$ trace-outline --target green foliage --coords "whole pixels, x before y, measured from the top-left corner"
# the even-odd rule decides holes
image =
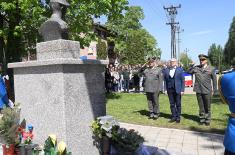
[[[180,54],[180,62],[183,66],[184,70],[188,70],[190,62],[191,63],[192,63],[192,59],[188,56],[186,52],[184,52]]]
[[[19,113],[17,109],[17,108],[12,109],[10,108],[4,108],[6,109],[2,110],[3,116],[1,120],[0,121],[0,131],[2,136],[3,134],[4,139],[7,144],[15,144],[16,142],[16,133],[19,121]]]
[[[25,54],[27,50],[31,51],[35,51],[35,47],[37,38],[37,33],[38,28],[43,21],[45,21],[45,17],[43,17],[43,13],[46,11],[41,1],[37,0],[27,0],[29,1],[21,0],[16,0],[8,1],[4,0],[0,5],[0,20],[0,31],[2,32],[0,38],[0,54],[1,56],[4,48],[5,50],[7,62],[20,61],[21,56]]]
[[[97,120],[93,122],[91,127],[94,135],[99,138],[103,138],[101,137],[105,136],[105,132],[101,129],[101,123],[100,125],[99,120],[98,122]]]
[[[120,155],[125,155],[128,153],[126,152],[131,153],[133,154],[137,149],[144,141],[144,138],[137,132],[133,130],[128,130],[119,127],[119,123],[111,116],[101,116],[103,117],[99,117],[94,121],[93,122],[91,127],[94,135],[96,136],[94,137],[101,139],[105,137],[111,138],[110,139],[111,141],[114,146],[117,150]]]
[[[235,17],[233,17],[233,20],[230,26],[229,33],[228,41],[227,42],[224,49],[224,63],[226,63],[228,65],[234,65],[235,63]]]
[[[219,68],[219,70],[220,70],[223,58],[223,50],[221,46],[220,45],[216,45],[214,42],[210,47],[208,51],[208,54],[211,65]]]
[[[147,57],[152,56],[160,56],[161,52],[160,49],[156,48],[157,44],[156,40],[153,36],[149,34],[147,30],[142,28],[142,26],[140,22],[140,20],[144,19],[144,14],[142,8],[138,6],[130,6],[127,10],[124,15],[124,17],[114,21],[110,20],[106,24],[109,30],[115,34],[116,32],[117,34],[118,35],[110,39],[115,41],[115,52],[118,53],[121,63],[128,64],[134,64],[143,63]]]
[[[104,40],[103,42],[101,38],[98,38],[97,45],[97,59],[103,60],[107,58],[107,46]]]
[[[67,152],[67,150],[64,142],[58,144],[60,145],[57,148],[57,140],[56,140],[49,136],[46,140],[44,146],[44,155],[72,155],[72,153],[71,152]]]
[[[117,121],[111,116],[101,116],[103,117],[99,117],[94,121],[92,123],[91,128],[95,137],[100,138],[100,139],[105,136],[110,138],[114,135],[113,134],[117,132],[119,128],[119,125]]]
[[[56,155],[56,145],[58,144],[54,143],[56,144],[53,143],[51,138],[49,137],[48,137],[45,142],[44,147],[44,151],[45,155]]]
[[[42,0],[1,0],[0,7],[0,53],[1,59],[3,56],[3,47],[6,54],[7,62],[11,62],[20,61],[22,56],[29,52],[34,53],[35,51],[36,43],[41,40],[38,34],[38,30],[41,24],[49,18],[51,14],[49,7],[49,0],[42,2]],[[70,5],[65,16],[66,22],[68,23],[70,31],[70,39],[73,40],[80,41],[81,47],[85,45],[89,45],[90,41],[94,40],[93,25],[93,18],[98,17],[104,15],[110,20],[115,20],[122,17],[122,11],[126,9],[128,2],[127,0],[101,0],[97,1],[77,0],[70,0]],[[84,38],[81,38],[80,33],[82,32],[86,34]]]
[[[143,145],[144,139],[137,131],[136,131],[132,129],[130,130],[128,130],[124,128],[120,128],[118,132],[114,134],[114,136],[112,138],[112,142],[114,146],[117,150],[117,152],[121,155],[125,155],[129,154],[131,155],[135,153],[135,152],[142,143]]]

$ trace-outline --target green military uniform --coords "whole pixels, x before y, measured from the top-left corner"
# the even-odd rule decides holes
[[[159,106],[159,93],[162,83],[162,73],[161,68],[157,67],[152,67],[154,68],[146,68],[143,72],[143,73],[145,80],[144,86],[146,94],[147,100],[148,100],[148,104],[150,115],[151,118],[151,114],[156,115],[155,117],[158,117],[160,113]]]
[[[194,89],[193,89],[196,93],[197,98],[199,107],[199,113],[200,123],[205,123],[209,125],[210,124],[211,116],[211,101],[212,89],[211,80],[213,84],[213,91],[216,92],[217,88],[217,83],[216,76],[212,69],[212,67],[208,65],[205,67],[204,67],[201,65],[198,66],[195,66],[190,68],[188,72],[195,75],[195,80]]]

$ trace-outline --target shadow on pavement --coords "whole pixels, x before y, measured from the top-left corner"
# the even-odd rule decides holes
[[[196,133],[196,132],[193,134],[198,134],[204,137],[208,136],[208,134],[210,138],[210,134],[204,132],[209,132],[213,134],[213,133],[216,134],[221,134],[221,137],[225,132],[225,130],[224,129],[210,128],[209,130],[205,130],[201,128],[192,126],[188,128],[190,129],[189,130],[200,132],[203,132],[201,133]]]

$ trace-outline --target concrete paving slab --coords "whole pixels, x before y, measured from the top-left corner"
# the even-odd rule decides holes
[[[147,143],[162,149],[166,149],[170,151],[172,155],[223,155],[224,151],[223,140],[223,135],[206,133],[197,132],[184,130],[175,129],[163,128],[154,127],[150,128],[149,127],[141,126],[146,129],[141,129],[147,131],[144,136],[145,138],[151,140]],[[138,124],[135,128],[135,125],[132,125],[133,129],[139,131],[140,127]],[[121,123],[122,128],[129,125],[125,123]],[[158,135],[156,136],[156,140],[154,143],[153,137],[152,139],[153,135]],[[158,134],[154,133],[154,134],[150,131],[153,130],[158,132]],[[155,129],[157,128],[158,130]]]
[[[191,149],[196,150],[197,150],[198,147],[197,144],[183,144],[182,148],[185,150]]]

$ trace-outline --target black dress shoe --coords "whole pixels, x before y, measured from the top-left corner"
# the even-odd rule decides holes
[[[172,119],[168,122],[172,123],[176,121],[176,119]]]
[[[150,119],[154,119],[154,113],[150,113],[149,118]]]
[[[206,122],[200,122],[197,124],[202,125],[206,124],[204,123]]]
[[[154,113],[153,117],[154,119],[158,119],[160,115],[161,114],[158,114]]]
[[[180,123],[180,120],[176,120],[176,123]]]

